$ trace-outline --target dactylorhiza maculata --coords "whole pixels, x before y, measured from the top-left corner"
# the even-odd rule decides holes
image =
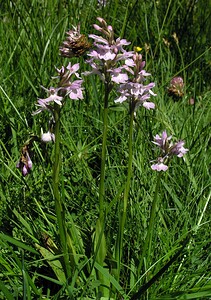
[[[119,88],[117,90],[120,94],[120,96],[114,101],[117,103],[121,103],[129,99],[131,101],[132,111],[136,109],[140,106],[142,106],[148,109],[154,109],[156,105],[152,102],[147,101],[153,96],[157,95],[151,91],[153,90],[150,90],[155,86],[154,82],[144,85],[145,80],[145,76],[146,78],[152,74],[146,72],[143,68],[145,67],[145,61],[142,61],[142,55],[137,53],[133,53],[132,61],[131,66],[133,66],[133,69],[129,68],[130,76],[130,78],[128,78],[127,82],[120,84]]]
[[[79,64],[73,64],[72,66],[70,62],[67,67],[62,66],[61,70],[56,68],[58,75],[54,78],[59,79],[57,87],[51,87],[48,89],[41,87],[48,93],[48,97],[43,99],[39,98],[37,103],[38,109],[32,114],[34,115],[38,114],[43,111],[47,111],[50,112],[51,116],[49,123],[49,127],[47,132],[41,134],[41,140],[44,142],[51,142],[51,141],[55,142],[54,127],[54,103],[62,107],[65,102],[65,98],[68,97],[73,100],[83,99],[82,88],[81,86],[83,81],[77,72],[79,69]],[[20,169],[24,177],[28,175],[32,168],[32,161],[30,155],[30,148],[34,140],[37,140],[37,137],[32,137],[22,148],[21,152],[21,156],[18,163],[17,163],[16,167]],[[78,79],[73,81],[72,78],[74,76]]]
[[[130,71],[129,66],[133,65],[133,62],[131,58],[135,52],[130,51],[128,52],[122,47],[131,44],[124,39],[117,38],[115,41],[114,36],[114,32],[112,26],[107,24],[105,20],[99,17],[96,19],[99,21],[101,26],[95,24],[92,26],[104,36],[104,37],[93,34],[91,34],[88,36],[94,40],[93,44],[94,48],[89,51],[87,55],[91,58],[86,61],[91,67],[93,71],[88,71],[84,73],[84,75],[95,74],[99,75],[101,80],[109,85],[110,91],[114,83],[118,84],[127,82],[128,78],[127,71]]]
[[[72,66],[70,62],[67,67],[62,66],[61,70],[56,68],[58,75],[59,76],[53,77],[60,80],[56,88],[51,86],[49,89],[43,88],[48,94],[48,97],[44,99],[39,98],[37,103],[38,109],[32,114],[35,115],[43,111],[47,111],[51,113],[52,117],[49,123],[49,129],[47,133],[43,133],[41,138],[43,142],[47,142],[54,141],[55,139],[53,131],[53,127],[52,125],[54,121],[54,102],[58,104],[61,108],[64,104],[64,98],[68,97],[73,100],[83,99],[82,88],[82,84],[83,80],[82,80],[77,72],[79,69],[79,64],[73,64]],[[77,80],[72,80],[72,76],[76,76]]]
[[[131,43],[123,39],[117,38],[115,41],[114,36],[114,32],[112,26],[108,25],[103,18],[97,18],[101,25],[101,27],[95,24],[94,23],[94,28],[100,32],[104,37],[92,34],[88,36],[94,40],[94,48],[87,55],[91,57],[87,62],[92,67],[92,71],[83,73],[86,75],[96,74],[105,82],[112,88],[114,83],[119,84],[117,91],[121,94],[115,101],[117,103],[121,103],[128,99],[132,100],[132,103],[136,108],[141,105],[148,109],[154,109],[155,104],[147,100],[152,96],[157,96],[151,90],[156,84],[152,82],[144,86],[145,77],[152,75],[143,69],[145,66],[145,62],[141,60],[143,56],[133,51],[128,51],[124,50],[123,46],[127,46]]]
[[[151,166],[152,170],[159,171],[165,171],[169,168],[167,164],[170,158],[175,155],[178,157],[183,157],[187,152],[189,150],[183,147],[185,143],[185,142],[181,140],[175,143],[170,142],[172,136],[168,137],[166,131],[163,131],[162,135],[160,136],[157,134],[154,138],[154,139],[153,143],[159,147],[161,151],[162,155],[163,156],[158,157],[157,162]]]

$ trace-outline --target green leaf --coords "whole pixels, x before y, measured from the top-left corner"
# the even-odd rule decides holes
[[[108,279],[108,281],[112,283],[112,284],[120,294],[120,295],[124,297],[124,299],[127,299],[127,297],[123,289],[113,276],[109,273],[108,269],[105,268],[100,265],[96,262],[95,263],[95,267],[103,276],[104,277]]]
[[[103,231],[103,227],[99,218],[97,221],[96,227],[95,238],[95,253],[97,253],[96,256],[96,260],[99,264],[103,265],[106,255],[106,243],[105,236]]]
[[[1,239],[10,243],[22,249],[26,250],[35,254],[39,254],[38,253],[35,249],[30,246],[26,245],[26,244],[11,237],[5,234],[1,233],[0,234],[0,239]]]
[[[66,279],[64,271],[62,266],[60,262],[55,255],[50,252],[50,251],[43,247],[37,244],[35,245],[38,250],[44,258],[48,263],[54,272],[58,279],[61,283],[65,283],[66,281]]]

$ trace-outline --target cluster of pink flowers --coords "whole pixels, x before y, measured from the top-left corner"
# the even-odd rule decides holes
[[[117,38],[115,41],[114,36],[114,32],[112,26],[107,24],[105,20],[101,18],[96,18],[100,23],[101,27],[95,24],[93,26],[96,30],[100,32],[104,37],[93,34],[91,34],[88,36],[94,40],[93,45],[95,49],[91,49],[87,55],[91,58],[86,61],[92,67],[92,71],[83,73],[86,75],[94,74],[98,74],[102,81],[109,83],[110,81],[117,84],[124,83],[128,80],[128,76],[126,71],[131,64],[131,59],[130,59],[133,55],[132,51],[128,52],[122,47],[131,44],[124,39]],[[120,66],[120,62],[122,63]]]
[[[154,138],[154,139],[153,143],[158,146],[161,150],[162,154],[162,156],[157,158],[157,163],[152,165],[151,167],[153,170],[160,171],[165,171],[169,168],[168,167],[166,163],[168,162],[169,158],[175,155],[179,157],[183,157],[187,152],[189,150],[183,147],[185,143],[183,140],[179,141],[173,144],[173,143],[169,141],[171,140],[172,136],[169,136],[168,138],[166,131],[163,131],[162,135],[160,136],[157,134]]]
[[[47,111],[51,113],[51,118],[49,122],[49,128],[46,133],[42,133],[41,138],[42,141],[47,143],[48,142],[55,141],[54,128],[54,102],[61,107],[64,103],[64,98],[68,97],[73,100],[83,99],[82,88],[81,86],[83,81],[79,76],[77,72],[79,69],[79,64],[75,64],[72,66],[70,62],[67,67],[62,66],[62,69],[56,69],[58,74],[55,78],[59,80],[57,87],[51,87],[48,89],[41,87],[48,93],[48,97],[43,99],[39,98],[37,103],[38,109],[32,114],[35,115],[40,113],[43,111]],[[23,176],[25,176],[29,173],[32,168],[32,162],[29,153],[29,148],[27,145],[22,148],[22,154],[20,159],[16,166],[18,168],[21,170]],[[77,79],[73,81],[72,78],[73,74]]]
[[[89,72],[85,72],[86,75],[93,74],[99,75],[102,80],[107,83],[110,83],[110,89],[113,83],[119,84],[117,91],[121,95],[114,101],[117,103],[121,103],[126,100],[131,100],[136,108],[141,105],[148,109],[152,109],[155,107],[154,103],[146,101],[152,96],[157,96],[151,90],[155,85],[153,82],[149,84],[144,85],[145,77],[152,75],[144,70],[145,62],[141,60],[143,56],[133,51],[126,51],[123,47],[131,44],[124,39],[114,39],[114,32],[112,26],[108,25],[103,18],[97,18],[101,25],[101,26],[94,24],[94,28],[101,33],[104,37],[92,34],[88,36],[94,40],[94,48],[88,54],[91,58],[87,61],[93,69]]]
[[[62,106],[63,99],[67,96],[71,99],[75,100],[82,99],[83,99],[82,88],[81,86],[83,81],[82,79],[77,79],[79,80],[72,81],[72,76],[74,75],[78,78],[80,78],[78,73],[77,72],[79,69],[79,64],[76,64],[72,66],[70,62],[67,67],[62,66],[62,68],[60,69],[56,69],[58,74],[57,78],[59,79],[59,83],[57,87],[56,88],[52,87],[48,88],[47,90],[44,86],[43,89],[48,93],[48,97],[44,99],[39,98],[37,106],[40,107],[33,114],[37,114],[45,110],[52,112],[53,112],[53,107],[50,105],[54,102],[61,106]]]
[[[145,61],[142,61],[142,55],[137,53],[135,53],[132,58],[134,60],[131,64],[132,67],[133,65],[133,69],[130,68],[130,70],[131,78],[127,80],[127,82],[120,85],[117,91],[121,94],[120,95],[115,101],[116,103],[119,102],[121,103],[128,99],[132,99],[132,104],[134,109],[142,105],[144,107],[148,109],[154,109],[156,105],[152,102],[148,102],[148,99],[152,98],[151,97],[151,96],[155,96],[157,95],[150,90],[155,86],[154,82],[144,85],[145,77],[149,76],[152,74],[146,72],[143,68],[145,67]]]
[[[70,62],[67,67],[62,66],[62,69],[56,69],[58,74],[55,78],[60,80],[57,87],[50,87],[49,89],[43,88],[48,94],[48,97],[44,99],[39,98],[37,103],[38,109],[32,114],[35,115],[46,110],[50,112],[53,117],[54,113],[54,106],[51,104],[55,103],[62,107],[65,97],[68,97],[73,100],[83,99],[82,88],[82,84],[83,80],[79,76],[77,72],[79,69],[79,64],[74,64],[72,67]],[[55,139],[54,135],[52,131],[52,125],[53,121],[49,122],[50,126],[49,131],[43,134],[41,138],[44,142],[54,141]],[[75,75],[77,80],[72,81],[72,76]]]
[[[118,85],[116,90],[119,95],[114,101],[116,103],[122,103],[127,100],[129,100],[131,112],[134,113],[139,106],[143,106],[147,109],[155,109],[155,104],[149,100],[152,96],[157,96],[152,90],[155,86],[155,82],[146,83],[146,79],[151,75],[144,70],[146,62],[142,60],[142,55],[132,51],[127,51],[123,48],[131,43],[124,39],[114,38],[114,31],[111,25],[107,25],[106,21],[102,18],[98,17],[100,25],[94,24],[94,29],[98,31],[101,35],[90,34],[88,37],[94,40],[92,49],[85,35],[80,33],[80,25],[67,32],[67,37],[60,48],[60,52],[62,56],[71,58],[81,56],[89,49],[87,62],[91,67],[91,71],[87,71],[83,73],[84,75],[97,74],[107,87],[108,94],[114,85]],[[49,95],[45,98],[39,98],[37,102],[37,109],[32,115],[40,114],[43,111],[49,111],[51,116],[47,133],[42,133],[41,140],[45,142],[55,141],[54,130],[54,112],[57,105],[61,107],[64,105],[64,99],[67,97],[73,100],[83,99],[82,88],[83,81],[78,73],[79,67],[78,62],[72,66],[70,62],[67,67],[62,66],[62,69],[56,69],[58,75],[54,78],[58,80],[57,87],[43,88]],[[157,163],[151,166],[152,169],[158,171],[165,171],[169,168],[166,164],[170,157],[174,155],[181,157],[189,150],[184,147],[184,141],[179,141],[174,144],[170,142],[171,136],[168,137],[165,130],[161,136],[156,135],[153,143],[159,147],[162,152],[162,156],[157,159]],[[17,167],[21,169],[23,176],[26,176],[32,168],[32,163],[27,148],[23,148],[23,153]],[[174,77],[168,90],[170,94],[179,96],[183,95],[183,89],[184,85],[182,77]],[[104,6],[107,1],[103,1]]]

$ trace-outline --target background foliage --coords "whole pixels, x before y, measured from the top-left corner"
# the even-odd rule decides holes
[[[46,131],[47,118],[32,117],[37,97],[44,97],[41,85],[48,87],[52,84],[51,77],[55,75],[54,66],[61,67],[66,61],[60,57],[58,49],[68,29],[80,22],[82,34],[94,33],[92,25],[100,15],[114,28],[116,35],[131,41],[130,50],[135,46],[143,47],[141,54],[146,61],[146,70],[150,72],[156,84],[156,110],[152,112],[140,109],[137,113],[134,125],[134,166],[124,244],[124,261],[125,265],[120,284],[125,292],[124,299],[129,299],[138,288],[157,273],[189,232],[191,238],[182,255],[146,293],[145,299],[203,299],[211,297],[210,270],[210,173],[210,72],[211,55],[210,50],[211,5],[209,0],[189,1],[182,0],[170,1],[108,1],[105,7],[98,5],[96,0],[64,1],[53,0],[43,1],[4,1],[0,2],[0,100],[0,136],[1,194],[0,207],[0,299],[63,299],[67,299],[66,291],[62,285],[62,273],[56,256],[59,252],[51,182],[52,146],[35,144],[33,151],[33,172],[24,180],[16,168],[21,146],[33,134],[40,135],[40,128]],[[99,181],[102,125],[102,86],[95,77],[85,78],[84,101],[68,102],[62,117],[62,145],[63,167],[61,177],[61,189],[67,212],[67,221],[78,257],[80,279],[72,278],[71,287],[72,299],[96,299],[95,294],[99,281],[92,273],[89,259],[93,250],[91,244],[98,208],[97,198]],[[107,224],[106,231],[108,250],[107,265],[112,268],[112,254],[117,232],[118,220],[118,203],[125,180],[127,157],[128,114],[127,105],[121,107],[114,105],[114,93],[110,100],[108,150],[106,181]],[[160,201],[156,219],[156,235],[153,240],[152,255],[154,266],[139,278],[135,275],[148,224],[148,220],[156,176],[150,169],[150,161],[157,156],[151,142],[154,135],[165,129],[176,137],[185,139],[189,152],[184,161],[174,160],[168,172],[162,178],[162,188],[159,193]],[[182,76],[185,81],[185,96],[178,101],[174,101],[166,92],[171,78],[176,75]],[[87,68],[83,58],[79,58],[82,72]],[[189,104],[190,97],[195,99],[194,105]],[[48,258],[53,252],[54,260]]]

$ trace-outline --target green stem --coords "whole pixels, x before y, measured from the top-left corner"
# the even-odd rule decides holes
[[[102,144],[101,163],[100,181],[99,188],[99,217],[101,221],[103,220],[104,216],[104,207],[105,187],[105,176],[106,156],[106,147],[107,141],[108,121],[108,97],[109,95],[108,84],[105,84],[105,96],[104,101],[103,120],[103,135]]]
[[[106,241],[104,233],[105,211],[105,207],[104,203],[105,199],[105,179],[106,157],[106,146],[107,142],[108,120],[108,103],[109,89],[109,85],[106,81],[105,86],[105,96],[104,100],[103,121],[103,129],[102,142],[101,165],[100,177],[99,190],[99,217],[96,224],[95,239],[95,249],[96,261],[103,267],[106,254]],[[104,286],[108,285],[104,276],[98,271],[98,277],[101,283],[99,290],[99,294],[102,298],[102,296],[108,296],[108,289]]]
[[[151,249],[152,239],[153,235],[155,218],[157,205],[158,199],[159,199],[158,194],[159,187],[160,183],[161,173],[159,173],[157,179],[156,187],[155,190],[154,197],[150,214],[150,218],[149,223],[147,234],[144,245],[140,261],[138,268],[138,273],[139,275],[143,265],[143,264],[145,257],[147,262],[150,262]],[[147,250],[148,248],[148,252],[147,254]]]
[[[133,151],[133,129],[134,113],[134,109],[132,109],[130,115],[129,136],[128,142],[129,152],[128,164],[127,177],[124,193],[123,202],[123,208],[121,212],[120,210],[120,218],[119,229],[116,248],[115,251],[115,257],[117,261],[117,272],[115,275],[117,280],[119,280],[120,272],[121,266],[120,268],[121,263],[123,247],[123,241],[124,229],[126,221],[127,212],[128,196],[129,198],[130,185],[132,173],[132,169]]]
[[[61,248],[64,256],[63,259],[63,263],[66,277],[68,278],[71,276],[71,272],[68,254],[67,241],[67,236],[65,220],[65,211],[64,206],[61,200],[59,188],[60,176],[60,165],[61,161],[60,152],[60,107],[59,105],[55,103],[54,107],[55,129],[55,151],[54,155],[53,174],[53,190],[55,203],[55,207],[58,226],[59,232],[59,236]]]

